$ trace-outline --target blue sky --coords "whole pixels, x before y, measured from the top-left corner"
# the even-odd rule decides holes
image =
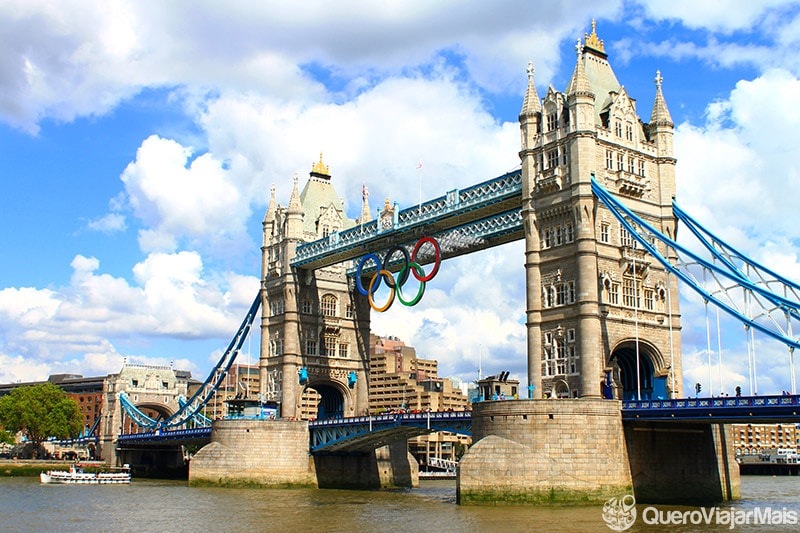
[[[518,116],[527,80],[525,66],[532,60],[540,96],[551,86],[564,91],[575,62],[574,43],[596,22],[617,77],[637,103],[640,116],[648,122],[655,91],[655,71],[662,72],[664,94],[674,121],[679,203],[710,229],[787,277],[799,280],[798,247],[800,231],[793,219],[800,188],[796,134],[800,121],[799,3],[778,1],[502,1],[306,1],[302,10],[285,2],[71,1],[8,0],[0,5],[0,241],[0,382],[41,379],[59,371],[95,375],[119,370],[124,356],[139,362],[174,363],[203,378],[237,328],[258,287],[261,223],[272,183],[280,203],[287,204],[294,174],[304,180],[321,151],[352,218],[359,214],[361,184],[368,186],[373,211],[387,196],[404,207],[419,201],[418,163],[423,160],[422,193],[425,199],[499,175],[518,166]],[[424,357],[439,359],[442,374],[475,379],[480,356],[485,374],[507,369],[519,378],[525,376],[524,285],[521,242],[447,262],[418,306],[373,316],[373,332],[401,337]],[[685,384],[708,380],[705,315],[695,296],[683,296]],[[748,381],[744,335],[722,320],[724,366],[712,369],[727,391]],[[758,342],[759,393],[789,389],[789,371],[785,349]]]

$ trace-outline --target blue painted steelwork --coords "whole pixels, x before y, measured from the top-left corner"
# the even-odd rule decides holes
[[[153,444],[179,441],[183,442],[196,441],[209,441],[211,436],[212,427],[202,427],[196,428],[169,430],[159,430],[148,432],[129,434],[123,434],[118,436],[118,444],[142,444],[146,443]]]
[[[701,295],[704,300],[712,303],[745,325],[783,343],[792,349],[800,347],[800,341],[792,332],[800,330],[800,298],[795,290],[796,286],[730,248],[724,255],[717,245],[724,244],[694,221],[691,226],[693,233],[707,235],[697,239],[711,255],[711,259],[707,260],[663,234],[627,208],[600,185],[593,176],[592,181],[592,191],[644,250],[687,285]],[[656,241],[675,254],[672,262],[656,246]],[[675,215],[681,220],[690,220],[680,208]],[[785,294],[777,294],[770,289],[778,283]],[[772,274],[773,279],[767,279],[767,274]],[[755,282],[751,276],[757,276]]]
[[[800,395],[782,395],[778,396],[759,396],[656,400],[623,402],[622,415],[623,420],[654,421],[693,421],[739,423],[753,423],[800,422]]]
[[[339,232],[335,232],[319,240],[298,245],[290,266],[308,269],[316,269],[356,258],[364,253],[388,249],[393,245],[407,246],[423,235],[440,237],[448,235],[452,230],[459,228],[461,234],[474,233],[464,229],[474,224],[486,226],[485,222],[493,219],[496,227],[500,221],[512,220],[515,213],[519,225],[517,238],[522,238],[519,212],[521,205],[522,178],[521,171],[517,170],[465,189],[450,191],[445,195],[413,207],[401,210],[390,228],[382,228],[377,220]],[[444,246],[443,258],[454,256]],[[480,247],[468,250],[483,249]]]
[[[439,412],[395,414],[309,421],[310,443],[311,453],[323,453],[365,451],[371,450],[393,442],[437,431],[447,431],[460,434],[471,435],[472,412],[467,411]]]
[[[197,415],[213,396],[220,386],[240,351],[247,336],[261,304],[261,295],[259,291],[239,329],[230,343],[228,347],[203,383],[189,400],[172,415],[164,419],[154,419],[145,414],[134,405],[122,391],[119,396],[121,405],[134,422],[141,427],[153,429],[158,428],[171,428],[185,425]]]

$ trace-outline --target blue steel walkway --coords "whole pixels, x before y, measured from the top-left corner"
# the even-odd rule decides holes
[[[765,424],[783,422],[800,423],[800,395],[779,395],[774,396],[758,396],[657,400],[629,401],[623,402],[622,413],[623,421],[692,421]]]
[[[472,411],[459,411],[457,412],[438,412],[393,414],[347,418],[319,420],[309,422],[310,440],[310,453],[333,452],[369,451],[393,442],[437,431],[445,431],[467,435],[471,435]]]
[[[472,411],[453,412],[410,413],[317,420],[309,422],[310,453],[333,453],[369,451],[393,442],[437,431],[445,431],[471,436]],[[800,395],[776,395],[772,396],[761,396],[628,401],[623,402],[621,411],[623,422],[657,421],[664,422],[745,423],[761,424],[783,422],[800,423]],[[118,445],[144,445],[205,443],[210,440],[211,427],[195,428],[119,435]]]

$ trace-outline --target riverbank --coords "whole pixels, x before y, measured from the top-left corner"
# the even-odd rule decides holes
[[[42,471],[51,470],[67,470],[72,461],[44,460],[36,460],[32,459],[28,460],[16,459],[0,459],[0,477],[37,477]]]

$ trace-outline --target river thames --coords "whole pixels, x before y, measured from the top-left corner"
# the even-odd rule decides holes
[[[429,532],[529,532],[533,531],[594,532],[611,531],[604,522],[602,506],[578,507],[463,507],[455,504],[455,481],[422,481],[420,488],[376,492],[308,489],[245,489],[188,487],[186,482],[136,479],[129,485],[95,486],[40,485],[38,478],[0,478],[0,531],[7,532],[196,532],[203,531],[226,532]],[[785,516],[800,515],[800,477],[742,476],[742,500],[720,506],[707,526],[703,520],[701,508],[636,505],[637,519],[627,531],[732,531],[729,523],[718,524],[714,520],[738,512],[744,518],[749,510],[752,517],[768,508]],[[734,524],[734,531],[766,532],[800,531],[800,524],[752,524]],[[656,511],[662,516],[686,517],[686,524],[652,524]],[[701,524],[691,524],[699,516]],[[649,515],[651,524],[642,521]]]

